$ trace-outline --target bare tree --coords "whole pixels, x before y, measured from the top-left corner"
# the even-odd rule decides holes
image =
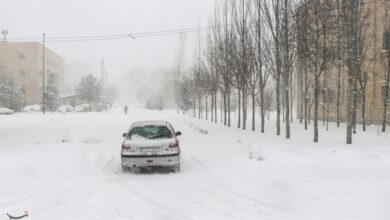
[[[280,135],[280,119],[281,109],[280,94],[282,71],[282,60],[281,53],[282,31],[282,26],[281,21],[283,12],[282,9],[282,0],[275,0],[273,1],[263,0],[262,4],[264,11],[264,18],[266,23],[268,27],[269,32],[272,37],[273,42],[272,46],[273,50],[273,54],[275,62],[275,67],[274,65],[275,70],[272,75],[276,84],[275,88],[276,94],[276,109],[277,115],[276,122],[276,126],[277,130],[275,134]]]

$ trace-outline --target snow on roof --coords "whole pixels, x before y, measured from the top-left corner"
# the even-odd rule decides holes
[[[153,125],[158,126],[162,126],[167,125],[168,122],[167,121],[159,120],[148,120],[146,121],[140,121],[134,122],[132,126],[135,127],[141,127]]]

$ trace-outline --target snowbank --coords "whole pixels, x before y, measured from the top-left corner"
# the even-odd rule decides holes
[[[59,106],[59,107],[57,111],[60,112],[64,113],[68,112],[72,112],[74,109],[72,106],[68,105],[63,105]]]
[[[13,110],[6,108],[0,108],[0,114],[12,114],[15,112]]]
[[[37,104],[35,105],[28,105],[23,108],[23,111],[26,112],[40,112],[41,110],[41,106]]]
[[[79,105],[78,105],[73,109],[77,112],[82,112],[89,111],[90,109],[90,105],[88,104],[81,104]]]

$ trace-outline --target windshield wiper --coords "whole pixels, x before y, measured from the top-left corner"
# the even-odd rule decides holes
[[[168,137],[169,139],[170,136],[166,134],[157,134],[159,135],[150,136],[149,139],[154,139],[164,137]]]

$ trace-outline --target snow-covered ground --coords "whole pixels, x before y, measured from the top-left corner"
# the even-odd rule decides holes
[[[127,219],[175,219],[179,220],[204,219],[300,219],[352,219],[390,219],[390,133],[378,135],[377,126],[371,126],[366,134],[359,132],[354,138],[355,145],[345,146],[345,128],[337,128],[332,124],[329,132],[321,131],[320,144],[312,144],[312,131],[304,131],[302,125],[294,123],[291,141],[274,135],[273,123],[268,125],[266,134],[229,128],[209,122],[178,115],[172,112],[158,112],[132,108],[126,116],[118,109],[105,113],[50,113],[43,116],[38,113],[20,113],[12,115],[0,115],[0,219],[7,219],[5,213],[17,215],[28,209],[31,220],[72,219],[88,220]],[[120,147],[122,140],[121,134],[127,130],[132,121],[145,119],[168,119],[176,129],[184,132],[181,138],[182,158],[182,172],[178,174],[157,172],[149,173],[122,173],[120,165]]]

